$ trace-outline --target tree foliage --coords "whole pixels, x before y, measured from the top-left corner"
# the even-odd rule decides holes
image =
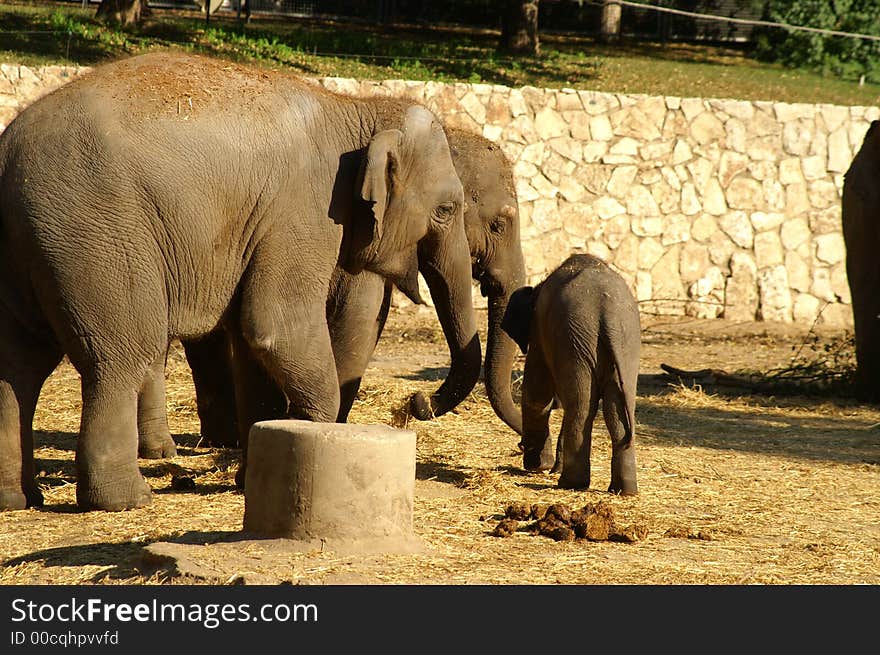
[[[788,30],[774,26],[755,30],[756,43],[755,56],[760,60],[777,62],[787,66],[814,70],[845,79],[860,79],[863,75],[866,81],[880,83],[880,41],[841,36],[832,36],[811,32]],[[780,23],[853,33],[868,34],[880,37],[880,2],[872,0],[761,0],[765,7],[764,19]]]

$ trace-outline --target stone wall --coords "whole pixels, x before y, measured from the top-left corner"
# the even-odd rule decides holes
[[[344,93],[406,96],[425,103],[449,124],[472,129],[500,144],[515,166],[526,264],[533,284],[541,279],[572,252],[591,252],[609,261],[630,283],[645,312],[738,320],[765,320],[850,326],[852,322],[840,217],[842,179],[871,121],[880,118],[879,108],[649,96],[485,85],[398,81],[373,82],[322,77],[324,87]],[[20,108],[87,69],[50,67],[35,69],[3,64],[0,70],[0,127],[8,123]]]

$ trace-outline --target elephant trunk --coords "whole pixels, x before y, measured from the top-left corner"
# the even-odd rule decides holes
[[[461,227],[461,240],[446,247],[430,243],[420,244],[419,262],[421,272],[430,290],[435,309],[450,351],[451,363],[449,373],[442,385],[428,400],[420,391],[411,398],[410,411],[418,420],[427,420],[445,413],[456,407],[471,391],[477,383],[481,367],[481,352],[471,294],[470,261],[466,238]]]
[[[489,297],[488,308],[487,342],[484,372],[486,389],[489,400],[495,412],[500,419],[520,435],[522,435],[522,416],[520,410],[513,401],[511,386],[511,375],[515,358],[518,351],[517,345],[501,328],[510,293],[506,291]]]

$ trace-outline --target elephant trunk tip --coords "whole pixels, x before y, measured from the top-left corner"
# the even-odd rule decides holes
[[[431,404],[422,392],[415,392],[410,399],[410,414],[418,420],[424,421],[433,419],[435,415]]]

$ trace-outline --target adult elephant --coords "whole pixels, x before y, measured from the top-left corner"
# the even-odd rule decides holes
[[[464,223],[472,262],[472,278],[480,284],[481,293],[488,298],[487,348],[484,371],[487,394],[498,416],[517,432],[521,432],[521,415],[512,398],[510,382],[517,346],[500,327],[510,295],[526,282],[521,244],[518,207],[511,164],[497,145],[482,136],[460,129],[446,128],[453,163],[465,191]],[[347,419],[365,370],[383,329],[390,305],[392,284],[367,271],[353,275],[338,267],[332,279],[327,304],[327,317],[340,387],[341,403],[337,420],[343,423]],[[234,447],[239,443],[232,375],[228,362],[231,353],[224,333],[216,332],[198,340],[183,340],[183,347],[193,375],[203,443],[213,446]],[[156,371],[152,388],[144,391],[141,400],[141,455],[147,457],[172,457],[176,450],[167,428],[163,372]],[[417,395],[413,397],[411,410],[417,418],[425,419],[442,414],[463,398],[437,393],[429,400]],[[432,272],[430,252],[419,251],[420,269],[428,282],[436,302],[443,302],[443,295],[434,293],[440,283]],[[450,312],[438,304],[441,325]],[[271,390],[264,391],[265,398],[273,397]],[[275,402],[284,402],[276,391]]]
[[[155,53],[107,64],[32,104],[11,123],[0,140],[0,509],[20,508],[42,502],[33,474],[32,417],[40,387],[65,353],[81,375],[83,408],[76,453],[77,503],[83,509],[119,510],[148,504],[151,490],[137,468],[138,396],[162,364],[170,338],[196,339],[222,326],[232,340],[243,425],[283,413],[258,393],[266,374],[285,396],[288,416],[332,422],[339,412],[339,390],[325,313],[330,281],[337,264],[352,275],[366,270],[393,281],[414,298],[418,248],[433,260],[446,308],[454,366],[444,385],[456,394],[467,394],[478,378],[481,360],[470,293],[470,263],[463,221],[463,193],[441,124],[423,107],[334,95],[293,77],[185,54]]]
[[[880,244],[880,120],[871,122],[860,148],[845,175],[842,193],[842,222],[846,253],[846,270],[852,298],[856,352],[856,392],[861,398],[871,401],[880,401],[880,259],[877,255]]]

